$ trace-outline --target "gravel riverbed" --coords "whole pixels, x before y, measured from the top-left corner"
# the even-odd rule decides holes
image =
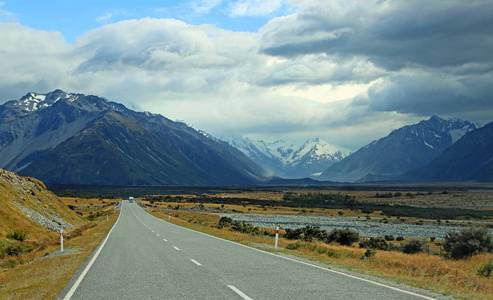
[[[395,237],[401,236],[411,238],[427,238],[434,237],[438,239],[443,239],[446,233],[450,231],[462,231],[465,227],[460,226],[446,225],[445,220],[440,224],[427,224],[419,225],[407,223],[403,223],[395,219],[388,220],[388,223],[379,222],[374,220],[370,221],[364,218],[350,217],[301,216],[299,215],[271,215],[249,214],[219,214],[221,217],[226,216],[236,221],[249,223],[255,226],[267,228],[273,228],[277,226],[294,229],[304,227],[308,225],[313,226],[317,226],[327,231],[330,231],[335,228],[341,229],[346,228],[358,232],[359,235],[369,237],[381,237],[387,235],[392,235]],[[493,235],[493,228],[489,230]],[[488,222],[483,223],[488,224]]]

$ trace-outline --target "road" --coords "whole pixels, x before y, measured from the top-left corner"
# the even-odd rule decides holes
[[[174,225],[168,222],[154,217],[147,213],[135,203],[123,201],[120,217],[107,237],[87,262],[76,274],[57,299],[241,299],[431,299],[429,298],[366,280],[342,274],[328,269],[289,259]]]

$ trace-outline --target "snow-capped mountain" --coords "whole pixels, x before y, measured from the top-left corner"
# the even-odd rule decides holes
[[[18,100],[12,100],[0,106],[0,167],[17,172],[21,175],[35,177],[47,183],[113,185],[214,185],[255,184],[266,180],[266,172],[254,163],[245,155],[229,144],[216,139],[183,123],[174,122],[160,115],[147,112],[138,112],[128,109],[124,105],[109,101],[101,97],[67,93],[60,90],[45,94],[30,93]]]
[[[318,175],[331,165],[341,160],[345,157],[350,154],[349,150],[339,147],[334,146],[322,139],[318,138],[309,140],[302,144],[297,144],[284,140],[280,140],[273,142],[267,142],[260,140],[254,141],[246,137],[242,137],[238,135],[234,135],[223,139],[227,141],[233,146],[239,149],[259,165],[278,176],[286,178],[301,178],[314,176]]]
[[[332,181],[347,182],[377,180],[380,176],[385,177],[402,174],[410,170],[424,166],[439,155],[466,133],[477,128],[472,122],[455,119],[445,120],[433,115],[429,120],[424,120],[416,124],[402,127],[391,132],[388,136],[367,145],[339,162],[334,164],[322,173],[319,179]]]

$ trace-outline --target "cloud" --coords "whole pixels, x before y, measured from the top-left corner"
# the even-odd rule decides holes
[[[262,8],[266,11],[287,3],[297,7],[297,12],[287,16],[274,18],[256,33],[234,32],[211,25],[192,25],[173,19],[144,18],[108,24],[85,33],[72,44],[66,43],[60,33],[35,30],[16,23],[0,23],[0,63],[3,71],[0,75],[0,91],[3,101],[19,98],[29,91],[46,92],[59,88],[67,91],[99,95],[137,109],[160,113],[171,119],[185,120],[215,135],[232,131],[256,137],[300,138],[323,137],[332,143],[354,149],[382,136],[399,127],[433,115],[460,117],[490,122],[493,114],[492,88],[493,74],[492,4],[488,1],[399,1],[336,1],[290,0],[285,2],[275,1]],[[225,1],[198,1],[206,11],[215,7],[232,8]],[[239,1],[234,4],[244,4],[245,12],[254,7],[254,1]]]
[[[224,1],[225,0],[198,0],[200,1],[195,1],[191,3],[192,8],[193,8],[196,13],[209,13],[210,10],[216,7]]]
[[[0,64],[2,67],[2,72],[0,72],[0,90],[3,100],[11,100],[30,91],[49,91],[63,82],[63,77],[66,76],[71,65],[69,56],[70,48],[65,42],[62,35],[57,32],[48,32],[36,30],[12,22],[6,23],[0,22]]]
[[[283,0],[240,0],[232,5],[230,15],[233,16],[264,16],[272,13],[278,10],[282,7]]]
[[[3,2],[0,2],[0,21],[4,21],[9,22],[15,21],[16,17],[17,17],[16,14],[13,13],[7,10],[2,9],[2,7],[7,3]]]
[[[402,0],[390,1],[328,1],[310,5],[299,13],[287,17],[274,19],[263,28],[263,37],[261,43],[262,52],[274,56],[291,57],[313,53],[321,53],[346,57],[365,56],[373,63],[388,70],[398,70],[415,65],[434,67],[458,66],[472,62],[493,63],[493,58],[488,54],[493,46],[493,19],[489,16],[493,15],[493,5],[489,0],[467,1],[460,0],[440,1],[406,1]]]
[[[99,23],[103,24],[107,24],[111,23],[115,21],[114,18],[117,17],[128,17],[132,15],[132,13],[128,11],[123,9],[118,9],[120,10],[114,10],[106,12],[103,16],[100,16],[96,18],[96,21]]]

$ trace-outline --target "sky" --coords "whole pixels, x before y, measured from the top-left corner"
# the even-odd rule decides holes
[[[242,0],[132,1],[0,0],[0,103],[20,98],[29,92],[47,93],[59,88],[67,92],[97,95],[121,103],[134,110],[159,113],[173,120],[182,120],[217,137],[235,134],[268,141],[282,139],[298,142],[317,137],[323,138],[332,144],[354,150],[386,135],[395,129],[437,115],[443,118],[461,118],[486,124],[493,119],[493,0]]]

